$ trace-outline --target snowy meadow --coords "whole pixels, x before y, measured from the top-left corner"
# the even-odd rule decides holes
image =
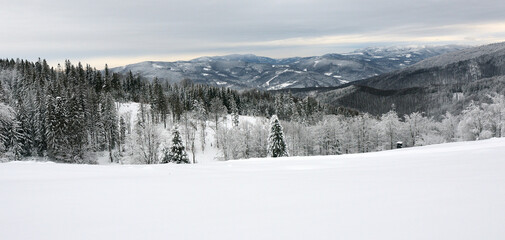
[[[0,164],[0,239],[266,239],[501,239],[505,234],[503,223],[505,219],[505,139],[491,139],[481,141],[452,143],[371,153],[328,156],[274,158],[181,165],[171,164],[149,165],[76,165],[47,162],[12,162]]]

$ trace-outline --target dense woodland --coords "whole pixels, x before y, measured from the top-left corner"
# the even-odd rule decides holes
[[[394,105],[389,106],[390,111],[381,115],[372,115],[349,110],[341,107],[322,104],[310,97],[298,98],[286,93],[272,93],[255,90],[240,91],[194,84],[189,79],[178,83],[161,82],[156,79],[145,79],[131,73],[124,75],[113,73],[106,67],[99,71],[89,66],[73,65],[67,60],[63,66],[52,68],[43,60],[33,62],[12,60],[0,60],[0,157],[5,160],[19,160],[29,157],[42,157],[54,161],[72,163],[95,163],[94,153],[107,151],[110,161],[147,164],[172,162],[179,163],[196,163],[195,155],[196,151],[205,152],[206,141],[213,141],[212,145],[219,149],[221,160],[260,157],[326,155],[377,151],[394,148],[399,140],[407,147],[462,140],[473,140],[494,137],[501,137],[504,132],[505,98],[497,94],[488,95],[486,101],[481,103],[471,102],[460,115],[454,116],[448,113],[437,121],[421,112],[414,112],[399,116]],[[135,116],[120,114],[118,110],[123,103],[135,102],[140,106]],[[172,129],[172,141],[165,141],[160,135],[162,130]],[[280,154],[272,150],[273,138],[278,146],[285,146]],[[239,116],[254,116],[256,121],[241,121]],[[280,121],[268,122],[272,115],[277,115]],[[214,137],[208,137],[206,129],[214,131]],[[185,152],[191,152],[192,160]]]
[[[12,60],[0,60],[0,106],[1,110],[0,123],[0,152],[12,159],[19,159],[29,156],[46,156],[52,160],[63,162],[87,162],[86,153],[101,151],[108,151],[111,155],[115,150],[120,149],[126,138],[125,120],[117,113],[119,104],[125,102],[137,102],[142,104],[138,125],[161,124],[167,128],[167,121],[178,124],[190,112],[200,119],[214,119],[218,124],[221,117],[225,114],[259,116],[270,116],[276,113],[276,106],[289,104],[291,111],[296,111],[296,118],[311,122],[316,120],[312,119],[316,113],[331,111],[324,108],[311,98],[299,99],[289,97],[290,102],[286,102],[269,93],[255,90],[239,92],[228,89],[192,84],[189,79],[177,84],[162,83],[156,79],[144,79],[131,73],[125,76],[110,72],[107,65],[102,72],[88,66],[73,65],[67,60],[64,65],[53,69],[43,60],[34,62]],[[286,113],[281,116],[287,118]]]

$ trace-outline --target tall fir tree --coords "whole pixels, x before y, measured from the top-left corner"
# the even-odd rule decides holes
[[[119,137],[118,146],[119,152],[122,152],[124,147],[124,145],[126,141],[126,123],[123,116],[120,117],[119,128]]]
[[[288,156],[288,153],[286,143],[285,144],[283,129],[276,115],[273,115],[271,119],[270,126],[270,132],[268,142],[268,151],[270,156],[273,157],[284,157]]]
[[[10,152],[11,152],[13,156],[13,160],[18,160],[18,161],[22,159],[22,157],[26,155],[26,149],[25,151],[26,145],[25,147],[27,140],[25,134],[21,126],[21,122],[19,122],[16,118],[12,123],[11,131],[10,136],[11,142],[10,146],[11,146]]]
[[[171,162],[179,164],[184,163],[190,163],[189,159],[185,150],[185,148],[181,138],[180,133],[177,127],[173,127],[175,128],[172,131],[172,136],[173,136],[172,140],[172,144],[170,148],[169,155],[167,159],[170,163]]]
[[[119,138],[118,119],[117,112],[114,100],[110,93],[107,93],[103,100],[102,113],[102,124],[103,124],[107,149],[109,152],[110,161],[112,162],[114,161],[112,151],[114,149]]]
[[[46,104],[47,105],[46,124],[46,135],[48,151],[48,156],[56,161],[71,162],[67,155],[69,151],[67,149],[69,144],[68,139],[68,119],[67,112],[65,106],[65,99],[58,97],[54,98],[50,96]]]

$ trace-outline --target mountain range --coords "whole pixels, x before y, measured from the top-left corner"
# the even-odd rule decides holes
[[[394,108],[401,115],[416,111],[423,112],[430,116],[440,117],[446,112],[457,114],[463,110],[471,101],[482,102],[490,102],[490,94],[496,93],[505,95],[505,42],[503,42],[458,50],[423,60],[405,68],[376,76],[335,87],[295,89],[284,90],[298,96],[311,96],[330,106],[342,106],[373,114],[382,114]]]
[[[240,89],[250,89],[275,90],[293,88],[328,87],[337,86],[351,82],[376,76],[410,66],[425,59],[443,54],[460,50],[467,47],[454,45],[445,46],[420,46],[400,47],[366,48],[343,54],[329,54],[311,57],[300,57],[277,59],[252,55],[233,55],[197,58],[189,61],[163,62],[151,61],[137,63],[111,69],[113,72],[126,73],[131,72],[147,79],[157,78],[171,82],[179,82],[184,79],[189,79],[196,83]]]

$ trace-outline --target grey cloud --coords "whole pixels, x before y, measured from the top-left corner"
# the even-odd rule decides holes
[[[310,54],[310,48],[314,49],[314,55],[324,50],[350,48],[349,44],[329,46],[299,46],[291,48],[286,47],[233,45],[233,43],[252,42],[264,42],[294,38],[311,38],[323,36],[359,34],[363,35],[380,33],[415,36],[430,36],[464,33],[465,29],[455,28],[436,28],[440,26],[472,24],[492,22],[505,22],[505,6],[502,1],[450,0],[430,0],[424,1],[386,0],[318,0],[312,1],[290,0],[223,1],[213,0],[181,1],[135,1],[93,0],[89,1],[29,0],[18,0],[5,3],[0,10],[0,52],[5,55],[0,57],[20,57],[31,58],[42,57],[52,59],[117,56],[178,54],[204,52],[273,52],[299,55]]]

